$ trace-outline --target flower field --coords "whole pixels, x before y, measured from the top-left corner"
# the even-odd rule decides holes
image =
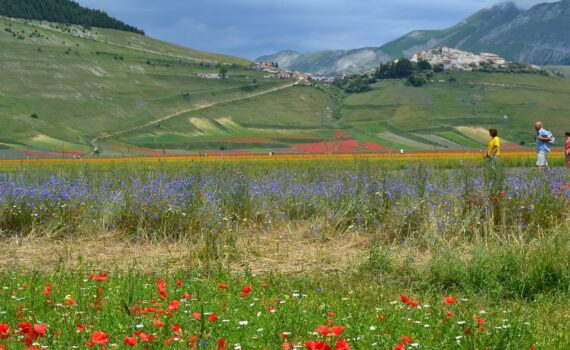
[[[149,243],[166,242],[185,246],[192,263],[174,270],[167,262],[147,267],[133,260],[109,268],[87,257],[72,270],[63,263],[31,269],[16,265],[0,265],[0,349],[160,349],[562,349],[570,347],[570,337],[563,330],[570,327],[570,239],[570,173],[560,167],[540,173],[524,159],[511,159],[493,167],[478,159],[415,160],[406,162],[375,159],[260,159],[227,161],[45,162],[0,163],[0,243],[8,245],[36,241],[46,244],[101,237],[109,247],[115,242]],[[282,238],[284,232],[300,229],[306,242],[326,243],[327,249],[345,249],[334,244],[356,236],[362,243],[347,268],[334,265],[292,273],[275,270],[256,273],[265,258],[242,250],[245,241],[251,249],[256,236]],[[308,249],[291,259],[311,261],[326,258],[327,251],[313,257]],[[249,262],[245,268],[236,268],[236,260]],[[30,250],[28,260],[43,258]]]

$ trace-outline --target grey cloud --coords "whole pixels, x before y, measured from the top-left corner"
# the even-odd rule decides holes
[[[490,0],[346,0],[163,0],[78,0],[81,4],[94,8],[100,8],[121,19],[146,31],[148,35],[164,40],[175,42],[193,48],[251,58],[285,49],[290,49],[303,52],[326,49],[347,49],[381,45],[415,29],[441,29],[452,25],[478,10],[491,4]],[[528,0],[519,0],[527,4]]]

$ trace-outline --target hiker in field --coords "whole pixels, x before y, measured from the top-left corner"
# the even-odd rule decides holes
[[[570,132],[566,132],[565,134],[566,138],[565,147],[565,163],[567,168],[570,168]]]
[[[543,124],[539,121],[535,123],[536,139],[537,165],[540,171],[548,168],[548,155],[551,150],[552,144],[554,142],[554,138],[551,132],[543,128]]]
[[[489,159],[491,162],[499,158],[500,154],[500,147],[501,147],[497,129],[493,128],[492,128],[490,129],[489,130],[489,134],[491,138],[491,139],[488,144],[488,149],[486,154],[485,157]]]

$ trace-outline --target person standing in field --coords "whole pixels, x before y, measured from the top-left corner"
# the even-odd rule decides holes
[[[554,142],[554,138],[551,132],[543,128],[542,122],[539,121],[535,123],[536,137],[536,143],[537,161],[536,165],[538,166],[539,170],[545,170],[548,166],[548,155],[551,150],[552,143]]]
[[[565,134],[566,138],[565,147],[565,163],[567,168],[570,168],[570,132],[566,132]]]
[[[492,161],[497,160],[500,155],[500,147],[501,147],[497,129],[493,128],[489,129],[489,134],[491,138],[491,139],[488,144],[488,149],[486,154],[485,157]]]

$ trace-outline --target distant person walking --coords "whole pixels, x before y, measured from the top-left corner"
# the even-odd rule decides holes
[[[565,147],[565,163],[567,168],[570,168],[570,132],[566,132],[565,134],[566,138]]]
[[[535,123],[536,137],[536,142],[537,162],[536,164],[540,170],[545,170],[548,166],[548,155],[551,150],[552,144],[554,142],[554,138],[551,132],[543,128],[543,124],[539,121]]]
[[[485,156],[487,158],[491,161],[493,161],[499,158],[500,154],[500,146],[501,148],[500,140],[498,136],[498,132],[496,128],[493,128],[489,129],[489,134],[491,138],[490,142],[489,140],[487,152]]]

